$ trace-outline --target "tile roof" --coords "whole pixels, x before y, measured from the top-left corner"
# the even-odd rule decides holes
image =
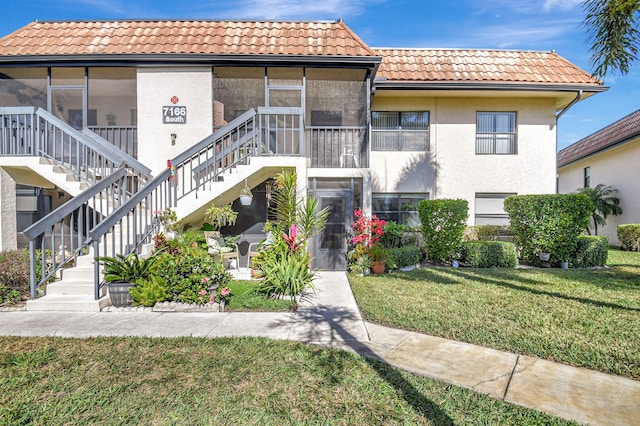
[[[376,56],[375,52],[371,49],[341,21],[317,21],[313,22],[291,21],[212,21],[182,20],[176,21],[154,20],[131,20],[127,21],[100,21],[34,22],[0,39],[0,55],[14,56],[33,55],[139,54],[168,54],[172,53],[203,54],[289,55]]]
[[[459,49],[435,49],[373,48],[383,59],[376,77],[383,77],[390,82],[492,82],[554,84],[578,84],[601,85],[600,81],[571,63],[554,52]]]
[[[557,166],[561,167],[604,149],[625,141],[634,139],[640,136],[640,109],[617,121],[561,150],[557,155]]]

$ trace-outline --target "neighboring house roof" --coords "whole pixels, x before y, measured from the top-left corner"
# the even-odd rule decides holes
[[[471,82],[475,83],[552,84],[601,86],[602,82],[571,63],[554,52],[460,49],[373,48],[383,59],[378,71],[377,78],[381,77],[391,84],[400,83],[421,83],[425,82],[442,83],[460,83]]]
[[[634,139],[640,137],[640,110],[638,110],[590,135],[559,151],[557,155],[557,167],[561,167],[611,147]]]
[[[297,55],[377,57],[376,53],[370,48],[341,21],[220,21],[198,20],[124,20],[120,21],[56,21],[34,22],[0,39],[0,55],[14,58],[41,55],[136,55],[179,54],[222,55]]]

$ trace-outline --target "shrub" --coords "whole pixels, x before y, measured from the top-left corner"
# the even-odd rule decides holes
[[[419,202],[418,209],[422,226],[422,230],[425,240],[425,250],[429,259],[440,261],[447,261],[456,258],[461,245],[466,225],[466,221],[468,216],[468,203],[464,200],[439,199],[437,200],[423,200]]]
[[[463,243],[462,248],[462,261],[472,267],[477,268],[504,267],[508,267],[512,268],[518,265],[517,255],[515,245],[509,242],[491,241],[472,241]]]
[[[621,244],[621,249],[629,251],[640,251],[640,224],[625,224],[623,225],[618,225],[617,230],[617,234]]]
[[[397,267],[399,268],[407,266],[415,265],[419,263],[421,259],[421,251],[417,246],[413,245],[408,245],[402,247],[394,248],[390,249],[390,254],[389,256],[393,258]]]
[[[480,240],[493,241],[498,240],[502,237],[511,236],[511,231],[509,225],[478,225],[476,226],[470,226],[466,228],[464,237],[465,241],[475,241]]]
[[[172,300],[187,303],[202,304],[202,291],[206,291],[211,285],[216,284],[221,288],[229,283],[232,277],[221,264],[215,262],[206,251],[199,248],[181,248],[179,255],[173,255],[165,252],[159,253],[155,274],[166,281],[168,294]]]
[[[393,221],[388,221],[384,227],[384,233],[380,241],[383,246],[389,248],[395,248],[403,246],[402,242],[403,236],[406,230],[405,225],[397,223]]]
[[[300,295],[307,286],[315,291],[312,281],[315,277],[315,272],[308,267],[310,259],[306,253],[302,255],[289,254],[283,256],[276,262],[262,264],[262,269],[264,273],[264,278],[259,291],[270,295],[274,294],[276,295],[293,296]]]
[[[170,296],[167,290],[167,283],[165,279],[156,275],[152,275],[147,279],[139,279],[135,287],[134,287],[129,290],[134,302],[134,305],[140,305],[149,307],[153,306],[158,302],[163,302],[170,299]]]
[[[578,237],[586,227],[593,210],[593,203],[586,194],[548,194],[546,195],[533,195],[511,196],[505,200],[504,207],[510,218],[511,229],[516,243],[519,247],[521,260],[526,263],[533,264],[538,264],[537,254],[541,252],[551,253],[551,262],[568,261],[576,251]]]
[[[578,242],[576,251],[570,263],[574,267],[580,267],[603,266],[606,264],[608,256],[608,238],[603,236],[587,236],[583,235],[578,237]]]

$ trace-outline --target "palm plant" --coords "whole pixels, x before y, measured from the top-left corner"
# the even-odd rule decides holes
[[[612,194],[619,192],[616,189],[607,185],[599,184],[594,188],[589,187],[577,189],[577,192],[586,194],[592,201],[594,205],[594,210],[591,216],[591,220],[593,223],[594,231],[595,235],[598,235],[598,225],[602,226],[606,225],[606,218],[610,215],[618,215],[622,213],[622,209],[620,207],[620,199]],[[586,230],[589,235],[591,235],[590,226],[589,224]]]

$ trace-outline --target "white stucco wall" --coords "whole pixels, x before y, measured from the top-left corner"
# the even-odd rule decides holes
[[[619,191],[616,196],[621,200],[622,215],[608,217],[606,227],[598,229],[598,234],[608,236],[610,245],[620,245],[617,236],[617,226],[621,224],[640,223],[640,138],[619,146],[588,157],[558,169],[558,193],[570,193],[583,186],[584,168],[590,166],[590,186],[594,187],[600,183],[611,186]]]
[[[371,110],[388,111],[398,111],[425,110],[430,112],[431,140],[429,153],[392,153],[371,151],[374,192],[430,192],[430,198],[462,198],[469,202],[469,225],[474,223],[476,193],[507,193],[530,194],[555,192],[555,157],[556,153],[555,100],[550,98],[507,98],[456,97],[438,98],[394,97],[383,96],[375,99]],[[475,155],[476,115],[477,111],[515,111],[517,115],[517,155]]]
[[[16,249],[17,245],[17,220],[16,197],[16,185],[14,181],[4,170],[0,168],[0,205],[2,205],[2,209],[0,209],[0,251],[12,249]]]
[[[141,68],[137,70],[138,142],[138,159],[152,169],[154,175],[166,168],[166,162],[212,133],[213,108],[212,103],[212,76],[210,67],[188,68]],[[163,124],[163,106],[187,106],[187,124]],[[176,145],[171,144],[171,133],[177,134]],[[170,101],[173,95],[180,100],[175,104]]]

